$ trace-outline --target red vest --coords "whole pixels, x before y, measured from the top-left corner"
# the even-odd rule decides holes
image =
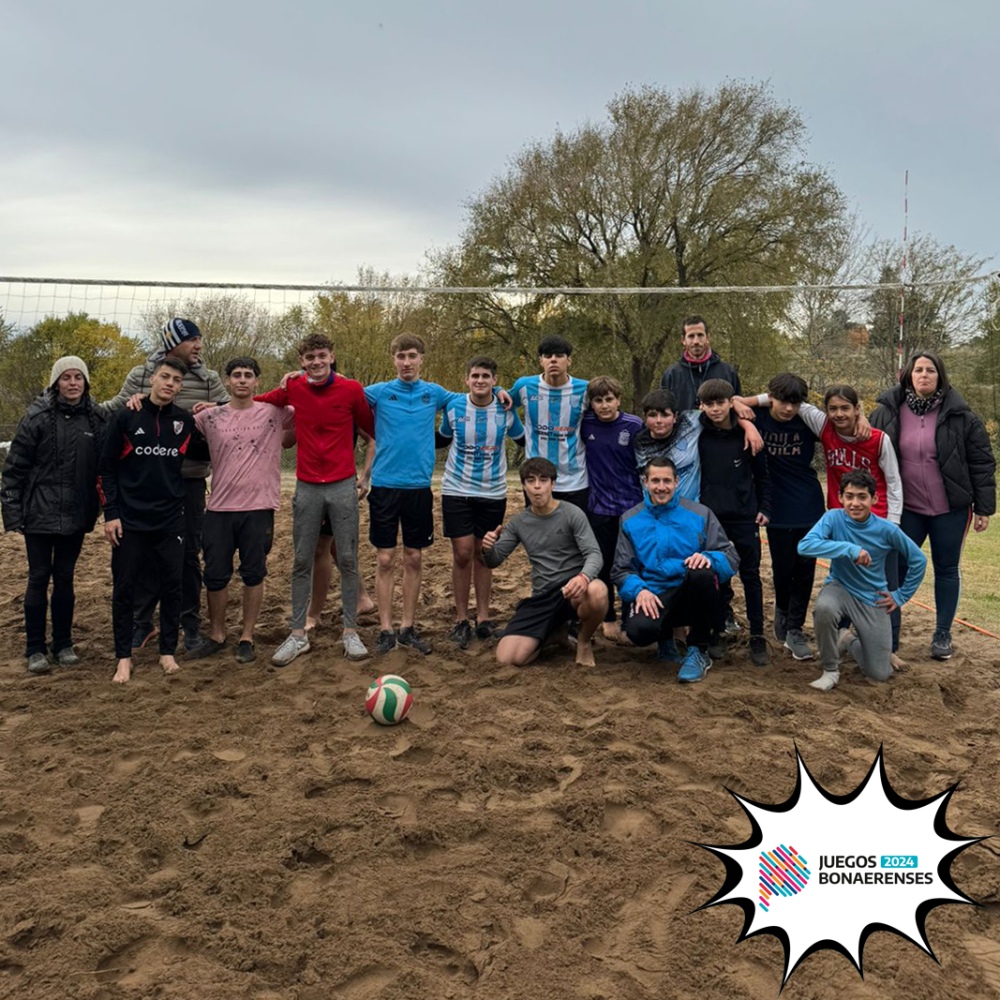
[[[873,427],[871,437],[866,441],[847,442],[837,433],[831,422],[827,420],[820,435],[827,471],[827,508],[832,509],[842,507],[839,494],[840,479],[847,472],[860,469],[869,472],[876,479],[877,499],[872,508],[873,513],[884,518],[888,516],[887,482],[879,461],[884,433]]]

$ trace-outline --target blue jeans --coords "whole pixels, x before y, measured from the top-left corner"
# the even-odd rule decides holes
[[[961,508],[939,515],[923,515],[904,509],[900,525],[903,532],[919,547],[929,538],[934,577],[936,620],[936,629],[950,632],[957,609],[961,588],[960,558],[972,516],[971,508]],[[898,611],[893,614],[893,648],[897,649],[900,616]],[[908,567],[901,555],[898,560],[898,581],[904,579]]]

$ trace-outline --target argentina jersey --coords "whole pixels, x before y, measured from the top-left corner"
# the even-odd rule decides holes
[[[560,386],[549,386],[540,374],[518,378],[510,392],[516,406],[523,406],[526,437],[525,450],[527,458],[538,457],[547,459],[557,466],[558,473],[556,490],[568,492],[586,489],[589,485],[586,467],[586,454],[580,431],[585,405],[587,381],[575,378]]]
[[[452,438],[442,479],[442,495],[498,499],[506,497],[507,489],[506,479],[507,467],[505,448],[505,437],[520,438],[525,432],[514,410],[507,411],[495,400],[484,406],[476,406],[467,395],[456,398],[445,407],[439,434]]]

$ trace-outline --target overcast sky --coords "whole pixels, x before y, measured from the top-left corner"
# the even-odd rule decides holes
[[[463,203],[481,191],[526,143],[601,117],[608,99],[627,85],[713,88],[727,78],[769,81],[776,97],[799,108],[810,130],[809,159],[827,168],[876,236],[901,237],[904,169],[910,172],[910,229],[991,259],[999,247],[994,184],[1000,163],[996,108],[1000,11],[995,0],[841,0],[719,0],[698,4],[653,0],[482,3],[477,0],[284,0],[176,0],[168,4],[92,0],[0,0],[0,141],[0,274],[203,281],[352,282],[359,264],[401,274],[419,269],[426,250],[455,242],[463,224]]]

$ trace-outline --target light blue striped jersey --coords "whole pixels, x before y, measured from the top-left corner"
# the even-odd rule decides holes
[[[558,471],[557,490],[566,492],[586,489],[589,484],[586,466],[586,454],[581,435],[581,425],[585,407],[587,380],[572,378],[562,386],[554,387],[547,384],[540,374],[519,378],[510,391],[515,406],[524,406],[524,425],[526,433],[526,457],[543,457],[556,465]]]
[[[495,399],[485,406],[477,406],[467,394],[455,399],[445,407],[439,432],[441,436],[451,438],[441,489],[442,495],[490,498],[505,498],[507,491],[506,479],[507,465],[505,450],[505,437],[520,438],[524,436],[524,429],[514,409],[507,411]]]

